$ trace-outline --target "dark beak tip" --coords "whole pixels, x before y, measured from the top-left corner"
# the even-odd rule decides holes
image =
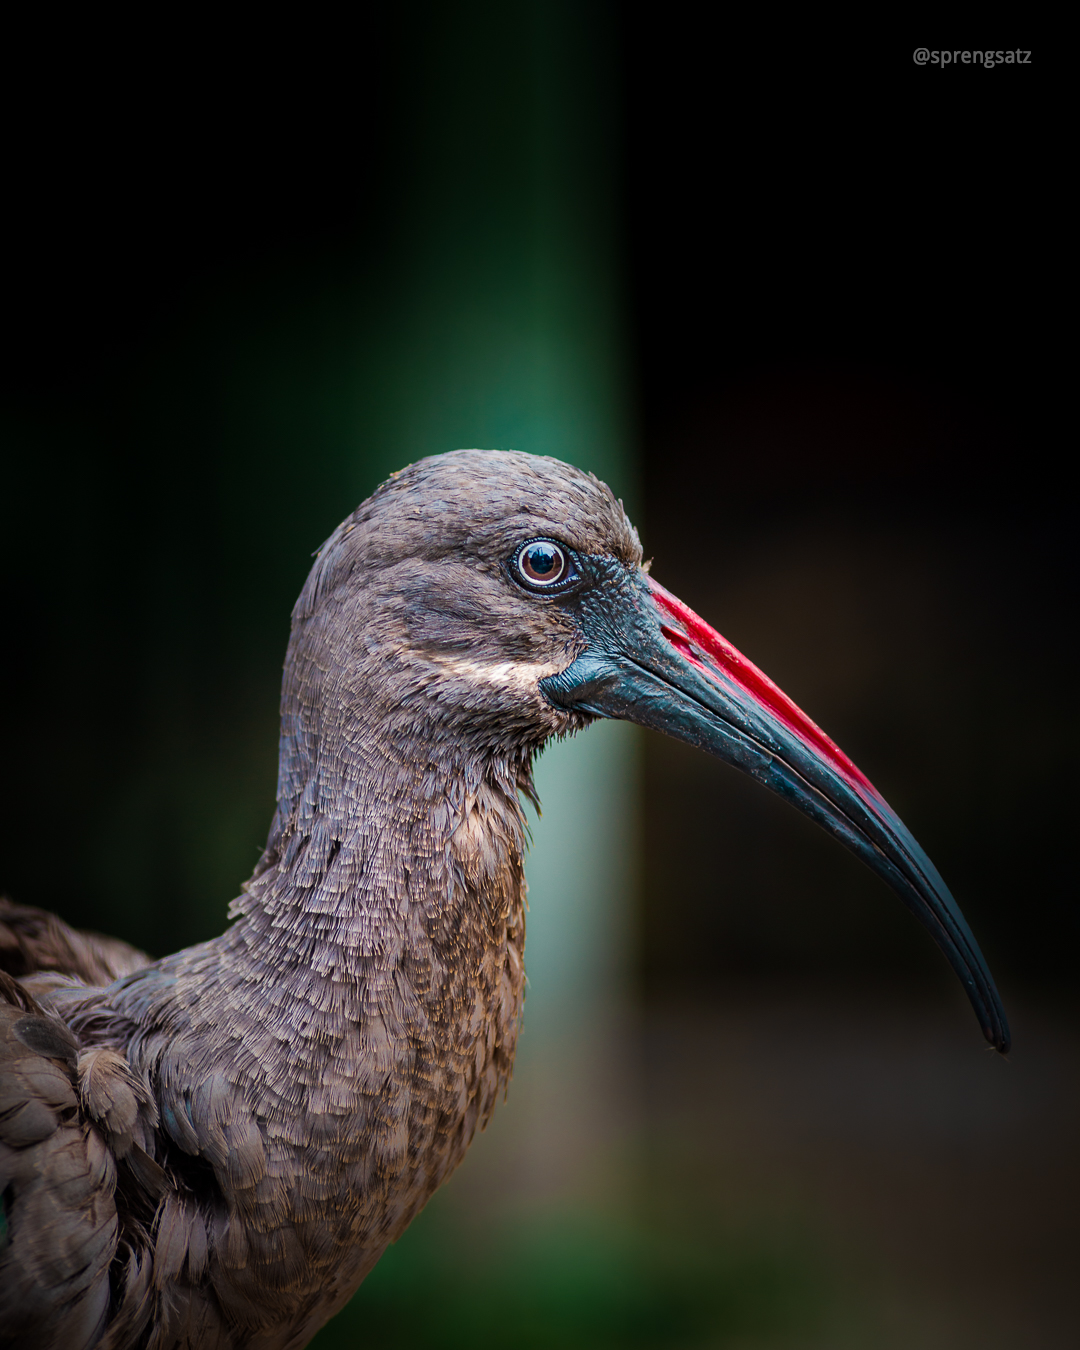
[[[649,717],[634,718],[700,746],[753,774],[823,826],[881,875],[938,942],[965,987],[987,1042],[998,1054],[1007,1055],[1011,1045],[1009,1027],[989,969],[959,909],[934,866],[896,814],[859,768],[771,679],[678,598],[650,576],[646,578],[660,658],[661,679],[684,696],[683,710],[665,723],[652,703]],[[757,757],[740,753],[747,744],[759,752]],[[693,719],[694,736],[686,732]]]

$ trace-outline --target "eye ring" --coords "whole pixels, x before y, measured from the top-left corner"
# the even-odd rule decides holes
[[[528,541],[519,548],[514,558],[514,569],[521,581],[529,588],[538,591],[548,591],[556,589],[574,575],[570,557],[565,547],[553,540],[541,538]]]

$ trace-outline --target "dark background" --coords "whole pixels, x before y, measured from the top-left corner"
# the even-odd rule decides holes
[[[1064,846],[1076,801],[1066,761],[1075,727],[1067,691],[1071,670],[1072,470],[1061,321],[1060,180],[1054,169],[1054,99],[1044,79],[994,80],[980,67],[922,73],[904,48],[863,62],[808,47],[810,77],[758,68],[729,85],[710,45],[696,48],[681,25],[637,22],[627,30],[626,208],[643,454],[645,536],[659,576],[760,664],[873,775],[975,911],[986,950],[1024,986],[1074,981],[1078,910]],[[693,975],[707,981],[769,966],[849,972],[856,961],[911,978],[929,952],[913,928],[905,944],[881,906],[844,905],[846,857],[820,845],[814,831],[775,830],[773,805],[701,771],[694,755],[650,738],[645,980],[652,987]],[[688,900],[689,945],[669,925],[661,890],[700,898],[711,863],[692,842],[711,831],[740,900],[737,911]],[[1061,939],[1048,951],[1045,922]]]
[[[914,67],[909,36],[843,53],[822,39],[769,51],[703,26],[689,9],[583,6],[564,61],[589,77],[592,117],[612,146],[613,217],[639,474],[635,512],[655,574],[757,661],[865,768],[933,856],[963,904],[1022,1032],[1041,1025],[1055,1044],[1074,1035],[1077,909],[1071,862],[1075,720],[1072,688],[1073,445],[1057,95],[1047,53],[1020,67]],[[373,20],[341,50],[333,38],[208,62],[199,42],[176,66],[27,48],[26,86],[10,109],[3,370],[5,771],[0,889],[161,952],[219,931],[224,905],[253,864],[272,808],[277,688],[290,608],[318,542],[394,466],[372,448],[358,467],[334,373],[355,354],[354,314],[394,300],[386,262],[420,210],[411,186],[440,116],[459,99],[477,136],[439,162],[475,193],[471,232],[514,204],[521,64],[538,38],[530,19],[475,5],[458,27],[424,6]],[[781,1009],[746,1054],[798,1038],[838,990],[850,1001],[819,1026],[884,1017],[882,1041],[903,1043],[890,1011],[916,1003],[962,1019],[964,998],[933,947],[858,864],[769,797],[671,742],[646,741],[642,907],[635,971],[648,1047],[684,1008],[699,1031],[726,998]],[[1038,1090],[1060,1109],[1057,1059]],[[1052,1230],[1060,1264],[1076,1237]],[[972,1326],[944,1320],[959,1346]],[[929,1199],[911,1231],[935,1223]],[[1020,1147],[1038,1148],[1041,1115]]]

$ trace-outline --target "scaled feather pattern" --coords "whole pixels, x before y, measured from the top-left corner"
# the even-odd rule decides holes
[[[531,760],[547,739],[579,729],[589,717],[550,704],[537,682],[573,662],[583,643],[571,617],[508,582],[506,561],[529,537],[549,536],[638,570],[641,546],[619,503],[598,480],[556,461],[509,452],[461,451],[423,461],[394,476],[340,526],[322,548],[295,608],[283,682],[277,806],[265,850],[221,937],[155,962],[120,942],[76,932],[55,917],[2,901],[0,910],[0,1165],[0,1325],[11,1348],[144,1347],[149,1350],[301,1347],[334,1314],[455,1167],[509,1085],[524,1000],[525,824],[519,794],[532,795]]]

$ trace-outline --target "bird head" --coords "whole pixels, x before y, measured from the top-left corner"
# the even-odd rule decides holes
[[[465,450],[427,458],[397,473],[349,516],[323,546],[294,610],[292,647],[286,664],[304,716],[327,720],[406,746],[410,756],[436,743],[462,758],[530,754],[551,737],[582,728],[594,716],[586,709],[553,702],[539,682],[566,669],[587,650],[580,605],[589,590],[604,583],[595,568],[602,559],[606,577],[635,585],[641,574],[641,547],[636,532],[610,490],[589,474],[553,459],[512,452]]]
[[[321,747],[375,739],[402,755],[432,755],[462,765],[487,757],[526,761],[550,737],[579,729],[594,718],[621,718],[670,734],[736,766],[802,810],[878,873],[929,930],[961,979],[988,1041],[1001,1051],[1008,1049],[1009,1032],[997,990],[968,924],[932,863],[866,776],[773,682],[697,615],[647,574],[636,532],[610,490],[594,477],[554,459],[511,452],[464,450],[422,460],[395,475],[345,521],[323,547],[295,609],[283,700],[283,752],[279,802],[298,791]]]

